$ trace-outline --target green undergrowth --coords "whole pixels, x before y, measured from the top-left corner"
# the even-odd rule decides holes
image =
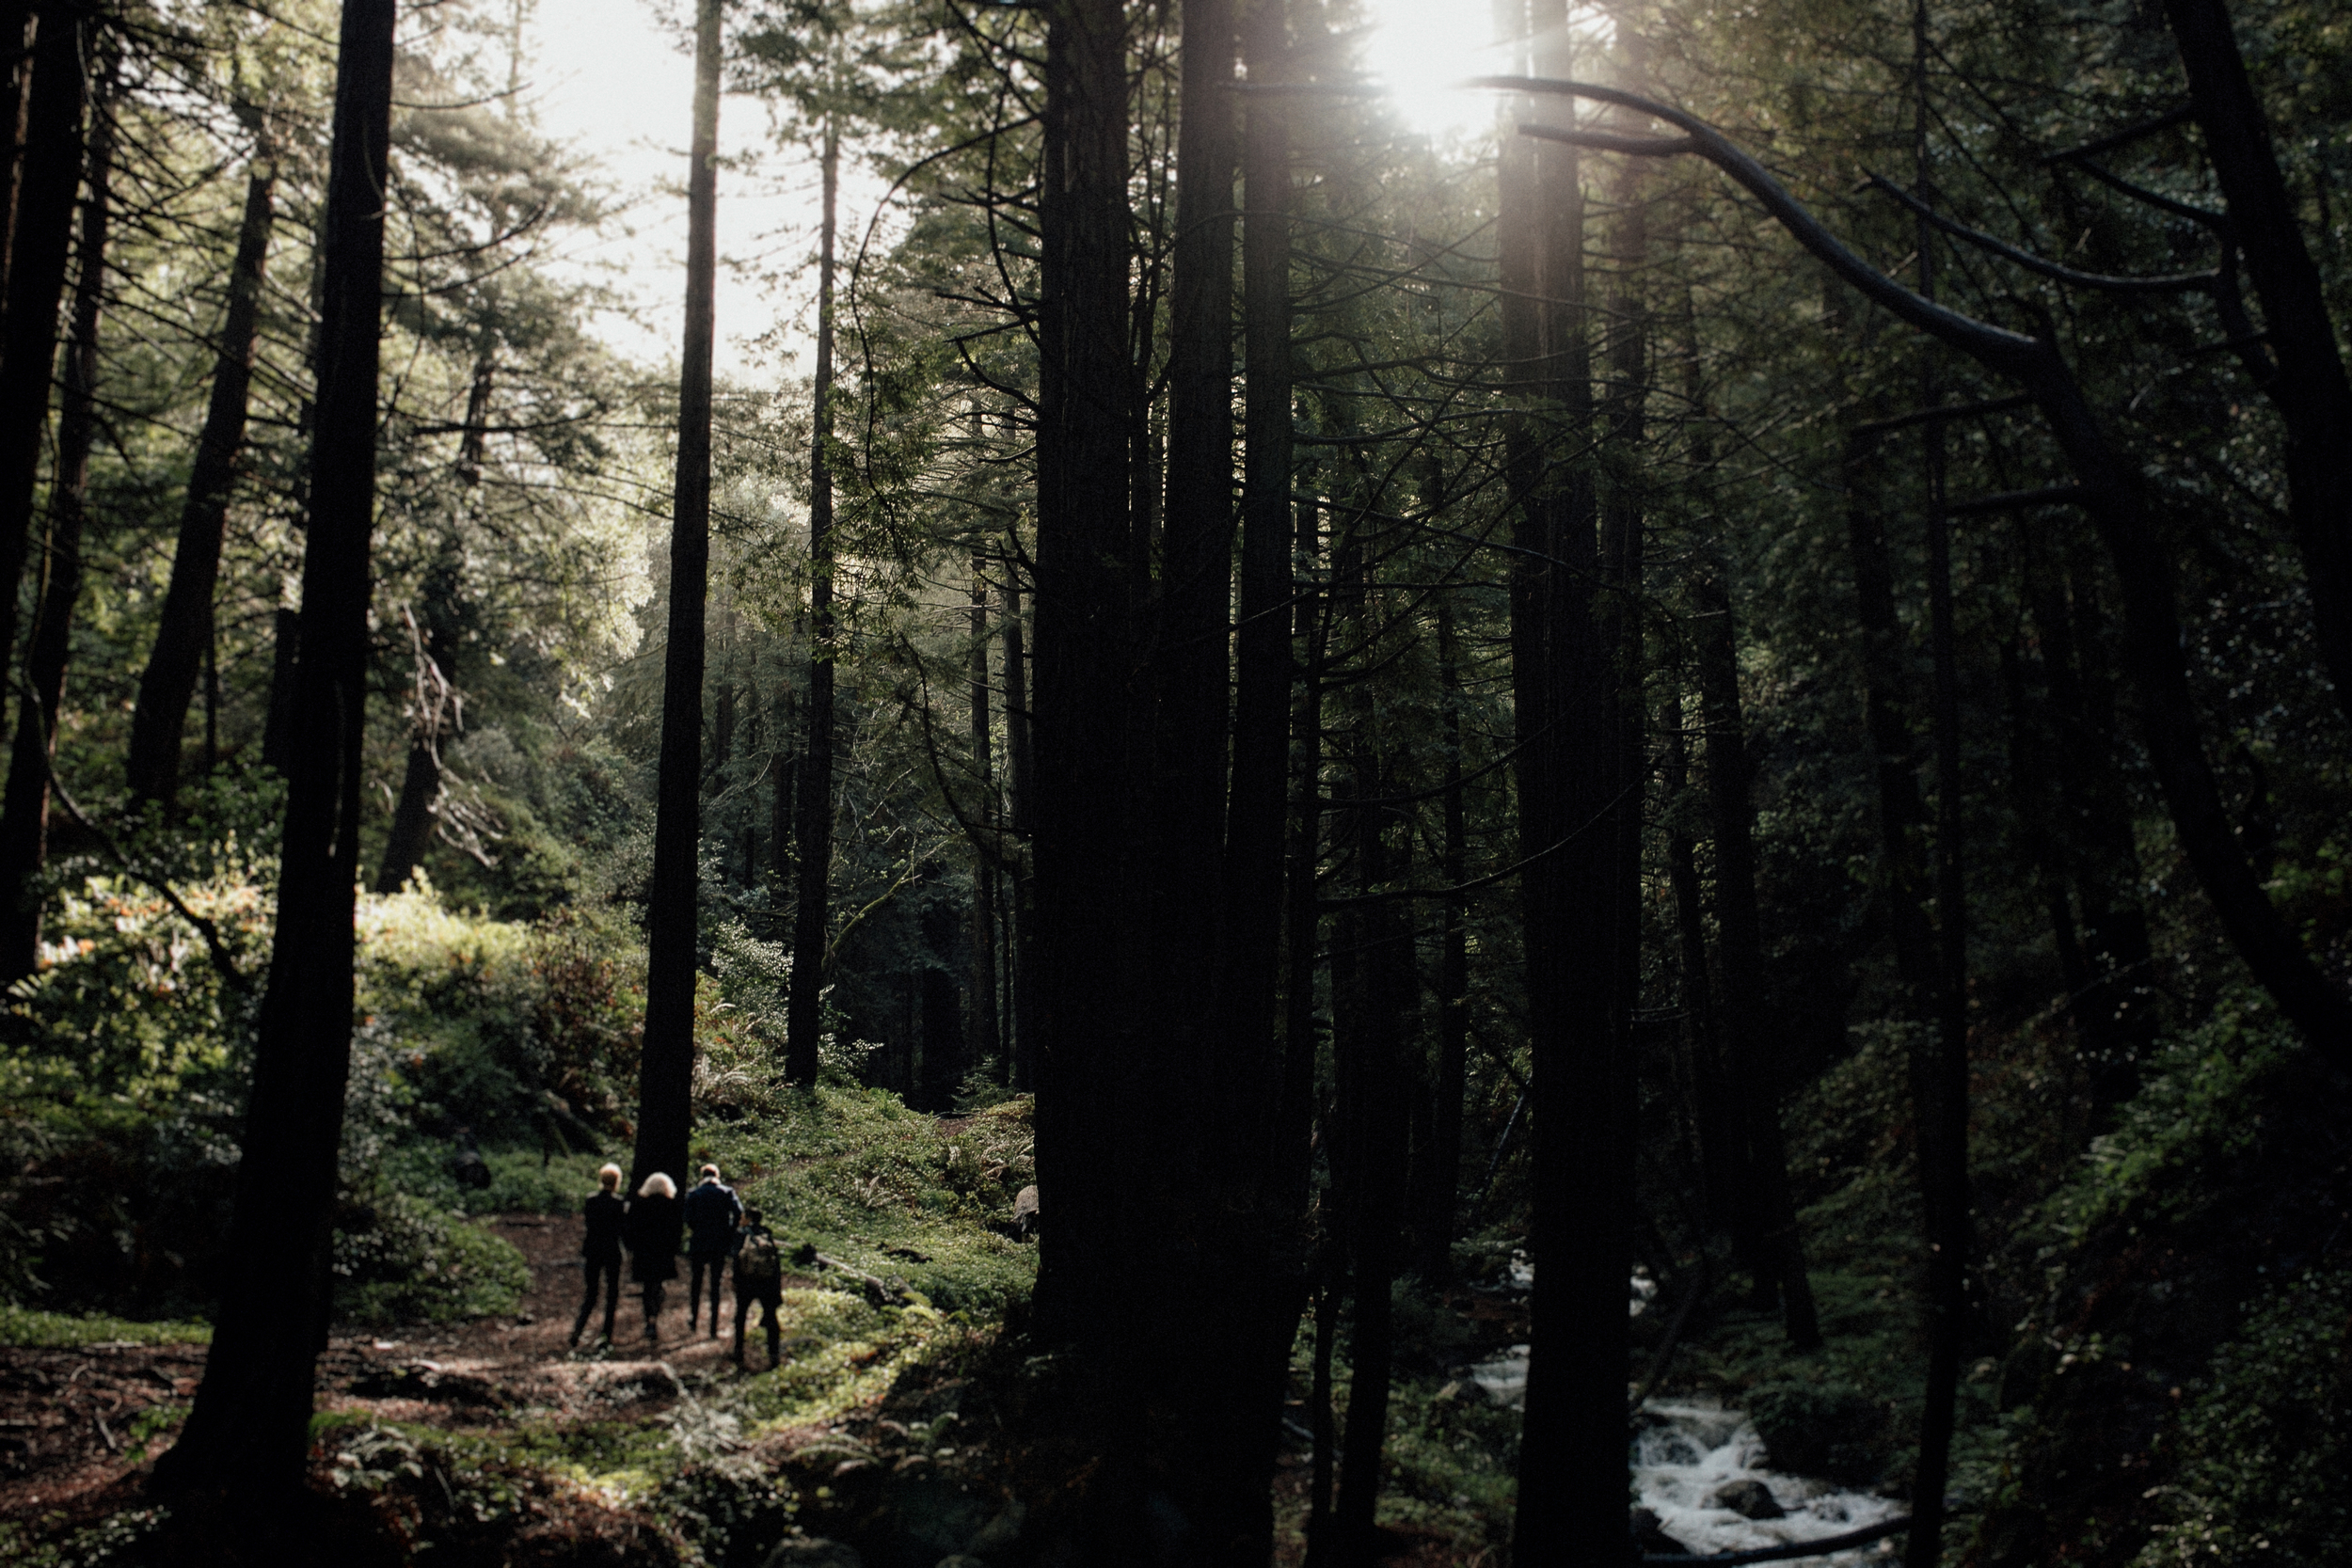
[[[694,1158],[717,1163],[791,1250],[807,1247],[884,1280],[900,1280],[930,1307],[976,1320],[996,1316],[1027,1292],[1034,1280],[1037,1248],[1002,1233],[1019,1188],[1035,1180],[1030,1101],[1022,1097],[947,1125],[908,1107],[888,1090],[828,1086],[781,1092],[767,1114],[706,1127]]]
[[[200,1322],[169,1320],[144,1323],[103,1314],[77,1314],[45,1311],[0,1303],[0,1345],[15,1348],[74,1348],[103,1344],[209,1344],[213,1333],[209,1324]]]

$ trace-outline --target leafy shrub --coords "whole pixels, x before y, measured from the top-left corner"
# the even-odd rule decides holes
[[[2159,1493],[2171,1518],[2137,1558],[2139,1568],[2184,1564],[2325,1565],[2352,1561],[2352,1500],[2345,1496],[2343,1479],[2352,1471],[2352,1268],[2312,1269],[2273,1289],[2252,1309],[2242,1331],[2217,1354],[2204,1385],[2180,1418],[2180,1480]]]
[[[366,1205],[347,1206],[338,1224],[333,1246],[338,1314],[356,1322],[373,1324],[417,1321],[437,1322],[513,1312],[530,1285],[529,1268],[516,1249],[481,1226],[434,1209],[406,1195],[393,1191]]]
[[[1881,1480],[1888,1446],[1881,1404],[1855,1388],[1840,1385],[1786,1382],[1763,1385],[1745,1395],[1747,1410],[1766,1446],[1772,1468],[1788,1473],[1824,1478],[1851,1486],[1867,1486]]]

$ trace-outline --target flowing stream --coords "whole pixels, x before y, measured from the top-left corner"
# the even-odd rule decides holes
[[[1637,1507],[1650,1511],[1670,1541],[1693,1555],[1746,1551],[1837,1536],[1892,1519],[1905,1511],[1898,1500],[1768,1469],[1765,1445],[1747,1416],[1708,1398],[1645,1401],[1632,1458]],[[1469,1379],[1494,1404],[1521,1409],[1525,1397],[1529,1348],[1515,1344],[1502,1356],[1468,1369]],[[1788,1560],[1814,1568],[1854,1568],[1894,1561],[1901,1553],[1899,1536],[1836,1553]],[[1774,1519],[1749,1516],[1767,1512],[1748,1490],[1745,1512],[1718,1497],[1745,1490],[1740,1483],[1761,1485],[1782,1515]]]
[[[1638,1505],[1656,1513],[1665,1534],[1695,1555],[1742,1551],[1839,1535],[1896,1517],[1905,1511],[1901,1502],[1826,1482],[1771,1471],[1763,1441],[1744,1414],[1708,1399],[1646,1401],[1633,1458]],[[1724,1489],[1744,1481],[1760,1482],[1785,1514],[1778,1519],[1753,1519],[1715,1500]],[[1897,1538],[1829,1555],[1791,1560],[1820,1568],[1888,1562],[1899,1557],[1900,1540]]]

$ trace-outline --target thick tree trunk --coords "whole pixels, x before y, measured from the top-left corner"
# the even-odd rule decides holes
[[[1962,1353],[1968,1325],[1968,1272],[1972,1240],[1966,1142],[1968,1115],[1967,947],[1958,659],[1951,578],[1950,528],[1945,498],[1946,422],[1931,416],[1922,428],[1936,788],[1935,888],[1938,977],[1935,1032],[1915,1036],[1910,1061],[1928,1259],[1929,1356],[1913,1501],[1914,1525],[1906,1539],[1906,1568],[1934,1568],[1942,1560],[1941,1533]],[[1932,199],[1928,86],[1928,0],[1915,0],[1914,14],[1915,71],[1915,189],[1922,201]],[[1936,298],[1935,230],[1923,212],[1915,228],[1920,297]],[[1933,357],[1923,373],[1922,408],[1932,416],[1943,401]]]
[[[1625,1552],[1628,1433],[1622,1420],[1629,1352],[1626,1304],[1630,1202],[1621,958],[1616,951],[1621,845],[1612,807],[1619,784],[1616,685],[1622,672],[1593,603],[1603,567],[1591,469],[1579,463],[1559,479],[1539,476],[1523,508],[1512,603],[1515,698],[1520,716],[1522,855],[1536,857],[1522,874],[1530,997],[1534,1166],[1530,1249],[1538,1270],[1532,1303],[1532,1354],[1514,1534],[1514,1559],[1534,1562],[1611,1561]],[[1592,440],[1593,410],[1584,297],[1583,209],[1579,161],[1572,147],[1540,143],[1534,161],[1541,391],[1554,424],[1548,439],[1571,453]],[[1533,10],[1538,75],[1571,76],[1565,8],[1546,0]],[[1505,358],[1518,363],[1525,346],[1505,320]]]
[[[45,858],[51,759],[70,653],[72,618],[81,584],[88,467],[97,428],[95,397],[108,237],[113,131],[109,108],[115,62],[109,59],[96,95],[88,151],[88,193],[83,204],[78,273],[48,511],[48,531],[25,665],[27,691],[20,695],[18,721],[0,818],[0,986],[28,975],[36,969],[41,916],[38,881]]]
[[[717,125],[723,51],[720,0],[701,0],[697,21],[690,181],[686,297],[670,559],[670,590],[648,933],[648,959],[638,1121],[630,1190],[659,1170],[686,1185],[691,1131],[694,993],[697,970],[702,717],[708,568],[715,267]]]
[[[986,586],[979,561],[975,558],[971,589],[969,672],[970,700],[970,746],[980,816],[991,854],[976,857],[973,870],[971,1026],[969,1033],[971,1054],[976,1064],[998,1059],[1000,1049],[996,952],[996,854],[1002,836],[994,831],[1001,815],[996,804],[992,754],[992,702],[990,694]]]
[[[1129,1190],[1120,1144],[1164,1109],[1131,1092],[1143,1049],[1145,926],[1134,909],[1141,874],[1132,797],[1142,769],[1133,719],[1133,518],[1125,12],[1116,0],[1056,0],[1048,7],[1041,276],[1034,714],[1034,907],[1037,912],[1038,1176],[1055,1219],[1045,1230],[1035,1302],[1041,1329],[1077,1342],[1104,1369],[1117,1363],[1140,1305],[1124,1288],[1148,1263],[1139,1254],[1181,1244],[1150,1230]],[[1103,1559],[1143,1549],[1120,1527],[1141,1528],[1140,1410],[1105,1436],[1120,1451],[1105,1454]],[[1125,1388],[1105,1402],[1131,1401],[1140,1390]]]
[[[260,302],[274,216],[276,150],[265,133],[257,146],[232,262],[208,405],[182,512],[170,578],[160,613],[157,637],[140,682],[131,730],[125,776],[134,802],[159,801],[168,810],[177,795],[185,717],[214,635],[215,598],[228,508],[245,442]]]
[[[1711,572],[1702,573],[1695,589],[1707,625],[1699,633],[1699,661],[1707,730],[1705,769],[1713,822],[1715,901],[1722,987],[1718,1023],[1746,1134],[1748,1194],[1770,1285],[1778,1287],[1786,1331],[1794,1349],[1819,1349],[1821,1338],[1792,1200],[1780,1122],[1784,1068],[1764,994],[1764,969],[1751,786],[1738,680],[1736,632],[1726,586]]]
[[[2225,0],[2166,0],[2164,8],[2185,68],[2193,108],[2262,311],[2277,372],[2266,389],[2286,423],[2290,521],[2305,567],[2319,649],[2342,706],[2352,716],[2352,393],[2321,282],[2274,151],[2266,119],[2239,52]]]
[[[828,122],[821,157],[821,198],[814,431],[811,451],[809,674],[797,823],[798,877],[787,1025],[787,1069],[791,1083],[812,1086],[817,1082],[832,853],[834,726],[834,507],[830,457],[834,338],[834,287],[839,142],[836,129]]]
[[[19,588],[29,546],[33,504],[52,390],[58,325],[76,199],[84,166],[84,113],[95,21],[76,8],[56,3],[38,6],[15,232],[9,261],[5,322],[0,324],[0,657],[11,656],[16,645]]]
[[[258,1531],[285,1530],[285,1506],[303,1480],[315,1365],[328,1325],[332,1217],[354,1005],[354,911],[368,657],[369,562],[373,517],[385,198],[395,13],[394,0],[346,0],[342,17],[325,232],[324,299],[310,522],[302,579],[308,641],[301,665],[270,978],[260,1014],[221,1302],[203,1381],[181,1439],[158,1467],[159,1485],[218,1485],[264,1502],[248,1513]]]

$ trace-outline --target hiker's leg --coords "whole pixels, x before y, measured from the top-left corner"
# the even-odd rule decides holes
[[[689,1253],[690,1304],[688,1328],[691,1333],[698,1322],[705,1265],[703,1256],[698,1253]]]
[[[596,1301],[599,1269],[599,1263],[592,1259],[584,1261],[584,1276],[585,1293],[570,1335],[570,1342],[576,1344],[583,1332]]]
[[[754,1300],[752,1295],[739,1289],[736,1299],[732,1352],[733,1358],[739,1365],[742,1362],[744,1354],[744,1341],[748,1314]]]
[[[762,1292],[760,1299],[764,1316],[764,1327],[771,1369],[779,1363],[781,1333],[779,1317],[780,1309],[780,1288],[772,1287]]]
[[[617,1257],[605,1260],[600,1266],[603,1274],[604,1298],[603,1338],[609,1344],[614,1334],[620,1290],[621,1264]]]

